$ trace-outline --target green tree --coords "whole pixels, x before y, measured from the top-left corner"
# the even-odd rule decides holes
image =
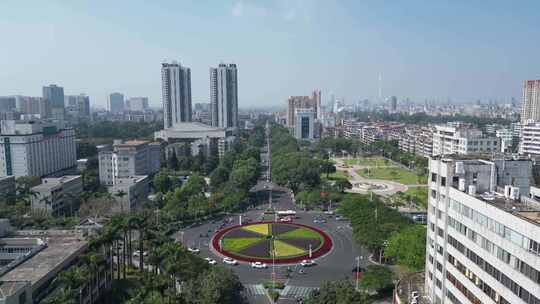
[[[397,264],[404,266],[411,271],[418,271],[424,268],[425,260],[426,232],[426,227],[419,225],[410,225],[410,226],[396,233],[388,240],[388,244],[385,250],[385,256],[390,257],[395,259]]]
[[[167,172],[162,170],[157,174],[154,177],[152,181],[153,186],[155,191],[158,192],[165,193],[171,190],[173,183]]]
[[[356,291],[353,283],[349,280],[338,280],[334,281],[324,282],[318,291],[314,291],[307,299],[306,303],[309,304],[363,304],[368,303],[366,294]]]
[[[362,287],[371,290],[375,290],[379,291],[393,286],[393,273],[388,267],[376,265],[369,265],[366,270],[362,276],[360,282]]]
[[[176,153],[177,152],[173,150],[170,154],[167,160],[167,168],[174,171],[178,170],[179,167],[178,160]]]
[[[186,304],[197,304],[201,303],[210,304],[237,304],[248,303],[242,294],[243,287],[237,276],[229,269],[221,267],[212,267],[211,269],[199,275],[196,279],[188,281],[187,285],[184,291]]]
[[[227,182],[229,178],[229,171],[226,167],[222,166],[218,166],[210,175],[210,185],[211,185],[213,189],[217,189]]]

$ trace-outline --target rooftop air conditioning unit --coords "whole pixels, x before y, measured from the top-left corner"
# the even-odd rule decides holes
[[[461,191],[465,191],[466,188],[465,183],[465,179],[463,178],[459,178],[458,183],[458,190]]]
[[[505,185],[504,188],[504,197],[508,199],[509,197],[510,199],[511,191],[511,187],[513,186],[509,185]]]
[[[465,174],[464,163],[462,162],[456,162],[455,169],[455,174],[457,175],[461,175]]]
[[[510,186],[510,196],[509,198],[513,200],[518,200],[519,198],[520,193],[519,192],[519,188],[517,187],[512,186],[511,188]]]
[[[474,185],[469,185],[468,190],[468,194],[471,195],[476,195],[476,186]]]

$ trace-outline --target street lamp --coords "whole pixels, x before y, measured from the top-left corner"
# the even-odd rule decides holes
[[[359,282],[360,264],[360,260],[364,259],[363,258],[363,256],[357,256],[356,259],[356,285],[355,290],[358,291],[359,289]]]

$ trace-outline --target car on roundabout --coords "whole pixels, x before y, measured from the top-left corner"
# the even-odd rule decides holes
[[[200,249],[195,247],[189,247],[188,246],[187,251],[194,254],[198,254],[200,253]]]
[[[227,257],[226,256],[223,260],[224,263],[230,265],[237,265],[238,263],[238,261],[234,259]]]
[[[207,264],[214,265],[218,263],[213,259],[209,257],[205,258],[205,260],[209,263]]]
[[[282,222],[289,223],[287,222],[292,222],[292,218],[289,216],[283,218],[282,219],[281,217],[279,221]]]
[[[259,262],[252,262],[251,265],[252,268],[260,269],[264,269],[268,267],[267,266],[265,263]]]
[[[316,262],[313,260],[302,260],[300,264],[303,267],[308,267],[316,265]]]

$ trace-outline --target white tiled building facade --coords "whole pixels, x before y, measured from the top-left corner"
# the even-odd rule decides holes
[[[464,155],[471,154],[492,153],[500,151],[500,139],[496,137],[492,137],[484,136],[481,131],[465,125],[449,124],[445,125],[439,125],[435,127],[435,131],[433,134],[433,156],[441,155],[460,154]]]
[[[150,143],[146,141],[134,141],[116,142],[113,147],[113,150],[103,151],[99,151],[99,171],[100,183],[106,185],[113,185],[117,183],[117,179],[121,178],[125,178],[138,175],[149,175],[155,173],[160,170],[161,150],[159,143]]]
[[[517,188],[527,188],[524,179],[518,181],[519,187],[511,188],[506,186],[507,197],[494,191],[501,188],[501,179],[512,180],[507,173],[520,179],[520,170],[506,171],[505,166],[517,168],[524,163],[494,162],[475,160],[430,159],[428,222],[426,257],[426,296],[434,303],[482,303],[519,304],[523,303],[540,304],[540,209],[537,202],[522,203],[526,198],[518,198]]]
[[[75,132],[72,128],[65,128],[60,124],[47,123],[41,122],[27,122],[1,121],[0,149],[0,176],[12,175],[17,176],[45,176],[71,168],[75,168],[77,164],[76,155]]]
[[[519,150],[520,154],[531,155],[540,155],[540,123],[530,123],[528,124],[524,124],[521,129],[520,146]]]

